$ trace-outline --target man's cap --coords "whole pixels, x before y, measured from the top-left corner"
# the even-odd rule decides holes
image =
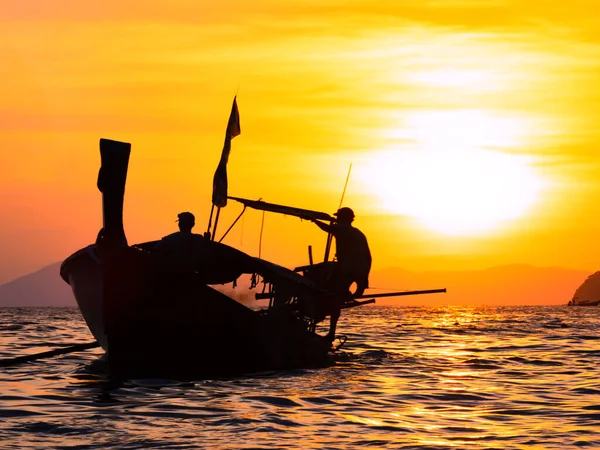
[[[352,218],[356,217],[352,209],[348,207],[341,207],[335,214],[334,212],[334,216],[339,217],[343,217]]]
[[[195,217],[192,213],[188,212],[183,212],[179,214],[178,213],[178,218],[176,222],[195,222]]]

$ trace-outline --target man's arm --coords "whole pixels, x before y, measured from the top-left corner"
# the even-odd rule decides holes
[[[319,228],[328,233],[333,233],[334,229],[334,227],[333,226],[322,222],[316,219],[311,219],[312,222],[316,224]]]

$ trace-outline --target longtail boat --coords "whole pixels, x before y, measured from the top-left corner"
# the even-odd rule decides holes
[[[259,371],[326,366],[331,363],[335,348],[330,341],[316,333],[317,324],[326,318],[332,294],[326,277],[334,263],[326,256],[322,262],[299,267],[294,270],[248,254],[215,240],[213,235],[198,236],[202,248],[195,260],[193,275],[183,276],[170,268],[162,253],[155,251],[157,241],[129,245],[123,225],[123,207],[131,144],[107,139],[100,139],[101,164],[97,185],[102,194],[103,225],[95,242],[79,250],[64,260],[59,274],[70,286],[82,314],[91,332],[106,354],[110,375],[118,377],[153,377],[190,378],[228,376]],[[269,300],[268,307],[251,309],[215,288],[219,285],[233,283],[244,274],[250,274],[255,285],[262,279],[263,290],[255,297]],[[227,197],[248,207],[308,219],[335,221],[330,215],[322,212],[233,197]],[[342,308],[349,308],[375,302],[374,297],[365,300],[352,298]],[[380,296],[446,292],[438,290],[378,294]],[[228,130],[225,147],[227,151],[231,136]]]
[[[101,165],[98,185],[102,193],[104,225],[95,242],[69,256],[61,265],[60,276],[70,285],[81,312],[91,332],[107,354],[111,373],[128,377],[145,376],[223,376],[247,372],[323,365],[329,362],[330,343],[314,332],[314,319],[306,312],[308,304],[325,293],[317,284],[293,271],[265,260],[250,256],[234,248],[210,239],[204,239],[202,257],[197,262],[197,274],[191,279],[182,278],[166,270],[152,252],[155,241],[128,246],[122,220],[125,182],[131,144],[103,139],[100,141]],[[249,308],[215,289],[212,285],[231,283],[243,274],[255,274],[262,277],[269,292],[273,294],[272,307],[262,311]]]

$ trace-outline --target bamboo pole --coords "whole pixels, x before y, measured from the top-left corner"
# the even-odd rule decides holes
[[[439,293],[446,293],[446,287],[441,289],[421,290],[407,291],[403,291],[383,293],[370,295],[364,295],[354,298],[357,300],[367,298],[372,299],[376,298],[391,297],[401,296],[416,295],[428,294]],[[271,294],[269,293],[256,293],[255,296],[256,300],[266,299],[270,298]]]
[[[34,354],[5,359],[0,360],[0,367],[7,367],[17,365],[28,362],[37,360],[61,355],[85,350],[95,348],[100,346],[98,342],[95,341],[81,344],[77,344],[64,348],[57,349]]]
[[[221,207],[217,207],[217,212],[211,238],[213,241],[215,240],[216,232],[220,214]]]

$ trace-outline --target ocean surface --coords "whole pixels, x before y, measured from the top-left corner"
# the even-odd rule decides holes
[[[106,449],[197,448],[226,449],[345,449],[368,448],[427,449],[537,449],[600,448],[600,307],[399,307],[367,306],[343,312],[337,332],[348,337],[336,364],[329,368],[263,373],[231,379],[199,380],[195,382],[149,379],[113,383],[94,367],[102,352],[95,349],[0,369],[0,448]],[[73,308],[0,308],[0,359],[53,349],[59,345],[93,341],[78,310]]]

